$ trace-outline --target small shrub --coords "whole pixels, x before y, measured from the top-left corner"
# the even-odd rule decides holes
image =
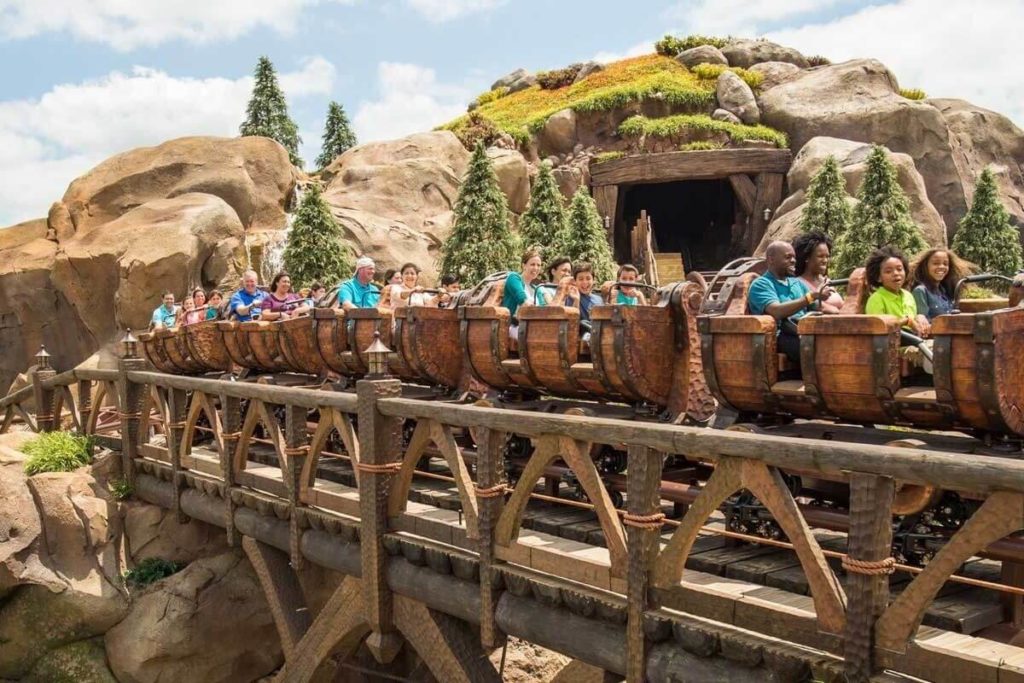
[[[91,462],[92,456],[93,440],[89,437],[76,435],[69,432],[57,431],[42,433],[24,444],[22,451],[29,456],[24,465],[24,470],[29,476],[46,472],[70,472]]]
[[[131,588],[142,588],[174,574],[182,569],[184,565],[160,558],[152,557],[141,561],[133,568],[125,572],[122,578],[125,585]]]
[[[693,34],[681,38],[669,35],[666,35],[660,40],[655,43],[655,49],[657,53],[664,56],[673,57],[686,50],[703,45],[710,45],[717,48],[722,48],[731,40],[728,37],[724,38]]]
[[[478,112],[474,111],[468,114],[466,124],[454,130],[455,134],[466,149],[472,151],[476,146],[477,142],[483,142],[484,146],[488,147],[500,137],[502,132],[492,121]]]
[[[593,159],[594,163],[601,163],[624,157],[626,152],[618,151],[607,151],[597,154]]]
[[[475,102],[478,107],[488,103],[495,101],[507,95],[510,89],[507,87],[503,86],[483,93],[476,98]]]
[[[719,64],[709,64],[705,63],[696,65],[691,68],[691,72],[701,80],[710,81],[716,81],[723,72],[727,70],[734,72],[749,86],[753,89],[758,88],[764,80],[762,74],[737,67],[729,67]]]
[[[900,88],[900,95],[907,99],[914,100],[924,100],[927,96],[924,90],[916,88],[909,89],[907,88]]]
[[[715,120],[705,114],[695,115],[683,114],[659,118],[649,118],[639,115],[628,118],[619,126],[618,133],[626,137],[650,136],[669,139],[695,134],[707,134],[724,133],[734,142],[740,142],[744,140],[765,140],[771,142],[780,148],[785,148],[789,143],[784,133],[763,125],[747,125]]]
[[[807,58],[810,67],[813,67],[829,65],[832,63],[828,58],[820,55],[815,55]]]
[[[999,296],[994,290],[984,287],[973,285],[968,285],[961,288],[960,295],[962,299],[987,299],[994,298]]]
[[[680,145],[679,150],[682,151],[700,151],[722,149],[723,145],[720,143],[712,141],[693,141],[691,142]]]
[[[538,85],[543,89],[550,90],[555,90],[570,85],[574,82],[582,67],[581,63],[574,63],[565,68],[539,72],[536,76]]]
[[[134,494],[134,490],[130,482],[126,479],[117,479],[111,481],[109,486],[111,493],[116,500],[124,500],[129,498]]]

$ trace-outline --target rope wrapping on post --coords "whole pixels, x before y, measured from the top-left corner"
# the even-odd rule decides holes
[[[474,486],[474,493],[477,498],[492,498],[502,496],[507,492],[509,488],[506,484],[502,483],[497,485],[485,488],[481,488]]]
[[[894,557],[889,557],[876,561],[859,560],[844,554],[842,561],[842,568],[849,573],[871,576],[876,576],[893,574],[895,570],[896,561]]]
[[[380,464],[373,464],[360,462],[355,466],[358,471],[374,474],[396,474],[402,469],[402,462],[396,462]]]
[[[309,445],[302,445],[304,446],[292,447],[287,447],[282,450],[286,456],[299,456],[304,455],[309,453],[310,447]]]
[[[121,419],[137,419],[141,417],[141,412],[133,412],[129,413],[125,412],[119,412],[118,414]]]
[[[226,441],[231,440],[238,440],[241,436],[241,431],[236,431],[234,432],[228,432],[221,435],[222,440]]]
[[[623,525],[641,529],[655,530],[661,528],[665,517],[664,513],[659,512],[649,515],[634,515],[629,513],[623,514]]]

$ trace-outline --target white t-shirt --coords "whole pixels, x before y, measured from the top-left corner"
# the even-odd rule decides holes
[[[404,298],[400,295],[404,292],[411,291],[400,284],[393,284],[391,288],[390,300],[393,308],[398,308],[406,306],[422,306],[430,304],[433,301],[434,297],[425,293],[419,292],[411,293],[408,298]]]

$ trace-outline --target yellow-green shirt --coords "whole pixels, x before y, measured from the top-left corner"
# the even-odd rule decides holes
[[[865,306],[865,313],[872,315],[890,315],[900,318],[908,317],[913,318],[918,314],[915,299],[910,291],[901,289],[897,294],[883,287],[879,287],[869,297]]]

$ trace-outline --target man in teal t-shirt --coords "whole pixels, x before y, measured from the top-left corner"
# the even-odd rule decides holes
[[[782,241],[773,241],[766,249],[767,271],[751,284],[748,294],[747,304],[749,312],[756,315],[771,315],[777,322],[778,348],[791,362],[800,365],[799,341],[795,324],[784,324],[787,320],[795,322],[819,305],[819,301],[827,298],[835,291],[827,284],[814,293],[795,274],[796,255],[792,244]]]
[[[375,271],[375,263],[371,258],[364,256],[357,259],[355,274],[352,278],[343,282],[339,288],[338,299],[341,308],[348,310],[356,308],[372,308],[378,305],[380,297],[380,291],[372,282]]]

